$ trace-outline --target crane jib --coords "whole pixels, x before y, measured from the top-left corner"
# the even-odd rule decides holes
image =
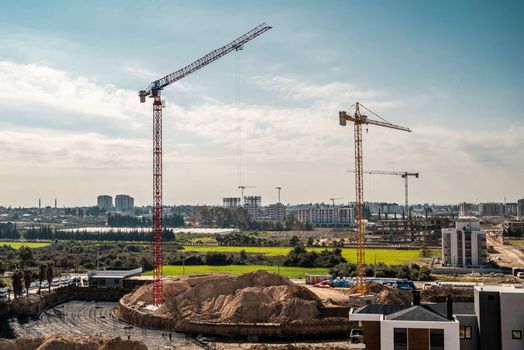
[[[183,68],[168,75],[151,83],[147,89],[139,91],[140,102],[145,102],[145,97],[150,95],[155,96],[156,92],[173,83],[179,80],[210,63],[227,54],[242,47],[246,43],[272,28],[263,22],[262,24],[243,35],[226,45],[211,52]]]

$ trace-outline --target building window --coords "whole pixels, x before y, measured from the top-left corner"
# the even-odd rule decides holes
[[[114,283],[113,281],[114,284],[119,284],[119,279],[114,279]]]
[[[405,328],[394,328],[394,350],[407,350],[407,329]]]
[[[459,333],[460,331],[460,338],[463,339],[471,339],[472,337],[472,327],[470,326],[460,326]]]
[[[522,339],[522,331],[520,330],[512,330],[512,339]]]
[[[444,350],[444,331],[441,329],[431,329],[430,332],[430,349],[433,350]]]

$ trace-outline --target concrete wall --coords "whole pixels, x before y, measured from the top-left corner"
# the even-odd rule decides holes
[[[230,337],[286,338],[315,338],[339,336],[348,336],[350,332],[350,324],[347,316],[343,317],[327,318],[319,320],[314,320],[306,322],[292,322],[284,324],[252,323],[225,323],[203,322],[183,320],[178,321],[172,318],[149,314],[128,306],[120,299],[117,307],[114,310],[114,314],[120,319],[131,324],[150,328],[194,334],[200,334]]]
[[[524,334],[524,293],[512,292],[500,292],[500,311],[501,315],[500,320],[500,333],[502,348],[504,350],[520,350],[524,349],[524,339],[512,339],[511,330],[519,330]]]

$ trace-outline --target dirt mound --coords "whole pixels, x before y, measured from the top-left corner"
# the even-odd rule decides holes
[[[370,283],[365,285],[365,294],[373,294],[377,296],[376,303],[381,304],[407,305],[411,305],[412,300],[412,296],[409,292],[405,292],[393,287],[391,287],[377,283]],[[348,289],[350,294],[358,293],[358,286],[354,286]]]
[[[441,288],[437,289],[425,290],[421,292],[421,300],[424,302],[445,302],[448,295],[450,294],[455,302],[474,302],[474,293],[473,289],[463,289]]]
[[[311,320],[319,317],[322,303],[316,295],[306,288],[299,286],[282,276],[264,271],[258,271],[241,275],[212,275],[182,278],[174,281],[165,281],[164,286],[165,304],[153,313],[158,315],[167,316],[176,320],[182,320],[231,323],[282,323],[292,321]],[[123,302],[129,306],[139,306],[151,304],[152,285],[146,285],[131,294],[124,297]]]
[[[87,350],[147,350],[147,348],[143,343],[129,340],[123,340],[119,338],[113,338],[85,336],[80,336],[69,334],[59,333],[45,337],[22,337],[15,340],[0,339],[0,349],[5,350]]]

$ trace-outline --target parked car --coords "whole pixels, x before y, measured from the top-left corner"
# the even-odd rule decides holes
[[[524,272],[518,272],[517,275],[518,278],[524,279]]]

